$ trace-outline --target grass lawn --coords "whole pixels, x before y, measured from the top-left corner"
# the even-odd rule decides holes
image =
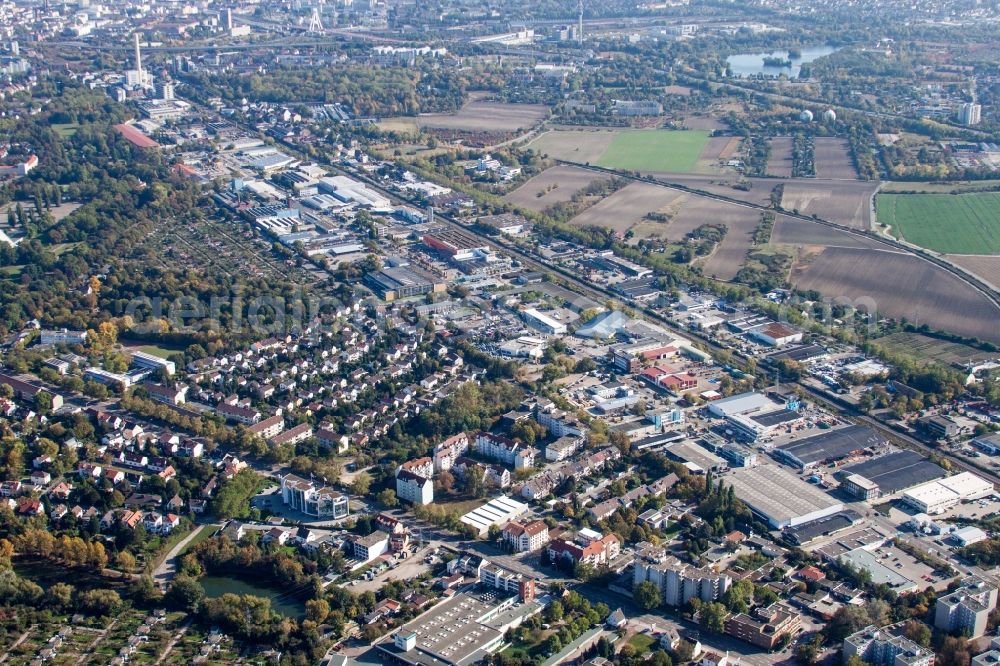
[[[218,526],[209,524],[198,527],[196,535],[188,542],[179,554],[182,556],[190,551],[200,543],[205,541],[210,538],[215,531],[218,530]]]
[[[628,644],[634,648],[639,655],[652,650],[656,646],[657,640],[647,634],[637,633],[629,639]]]
[[[62,243],[56,244],[49,246],[50,251],[51,251],[58,256],[76,247],[83,243],[79,242],[71,242],[67,243]]]
[[[450,502],[438,501],[435,502],[450,512],[465,514],[487,503],[488,499],[478,499],[475,498],[471,499],[458,500]]]
[[[165,359],[174,354],[178,353],[183,350],[177,349],[170,349],[156,345],[145,345],[138,348],[140,351]]]
[[[709,132],[704,130],[635,130],[621,132],[616,135],[608,148],[596,163],[607,168],[647,171],[695,172],[698,160],[709,138]]]
[[[877,213],[879,223],[890,225],[893,233],[909,242],[938,252],[960,254],[1000,254],[1000,192],[957,195],[931,194],[882,194],[878,196]]]
[[[80,126],[78,123],[67,123],[65,124],[53,124],[52,129],[62,138],[69,138],[76,134]]]

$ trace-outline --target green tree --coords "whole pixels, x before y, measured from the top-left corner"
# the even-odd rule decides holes
[[[63,612],[71,607],[74,590],[73,586],[63,582],[58,582],[49,587],[45,594],[45,604],[57,612]]]
[[[387,508],[394,508],[398,506],[399,502],[395,490],[387,488],[378,493],[376,499],[377,503]]]
[[[364,496],[368,494],[372,481],[371,476],[366,472],[362,471],[354,478],[350,485],[350,492],[355,495]]]
[[[729,613],[724,605],[720,603],[714,602],[702,606],[699,616],[699,623],[707,630],[719,633],[723,632],[725,625],[725,621]]]
[[[165,601],[173,608],[189,612],[196,612],[205,595],[204,590],[199,582],[195,579],[182,574],[175,577],[173,582],[165,597]]]
[[[636,603],[644,610],[650,610],[660,605],[661,599],[660,590],[654,583],[647,581],[643,581],[634,586],[633,597]]]
[[[559,600],[555,600],[545,608],[544,616],[547,623],[556,623],[562,620],[564,615],[564,609],[563,605]]]

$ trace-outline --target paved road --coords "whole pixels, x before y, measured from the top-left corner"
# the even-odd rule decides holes
[[[195,538],[200,532],[205,525],[196,525],[188,535],[174,546],[168,553],[160,565],[154,572],[153,577],[154,583],[159,587],[165,589],[167,585],[175,576],[180,559],[180,555],[191,540]],[[218,525],[210,525],[210,527],[218,527]]]

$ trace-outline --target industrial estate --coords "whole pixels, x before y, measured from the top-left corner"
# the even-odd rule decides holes
[[[672,0],[668,2],[309,0],[163,2],[12,0],[0,4],[0,665],[174,664],[593,666],[997,666],[1000,658],[1000,75],[1000,6],[990,1],[819,3]]]

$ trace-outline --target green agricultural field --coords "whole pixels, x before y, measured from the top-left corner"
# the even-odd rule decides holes
[[[617,133],[608,148],[597,161],[598,165],[608,168],[647,171],[657,171],[687,173],[694,173],[697,169],[697,164],[709,139],[709,131],[689,130],[678,131],[664,130],[636,130]]]
[[[894,234],[913,244],[943,253],[988,255],[1000,253],[1000,193],[993,192],[957,195],[935,194],[879,194],[877,202],[877,213],[879,222],[890,226]]]

